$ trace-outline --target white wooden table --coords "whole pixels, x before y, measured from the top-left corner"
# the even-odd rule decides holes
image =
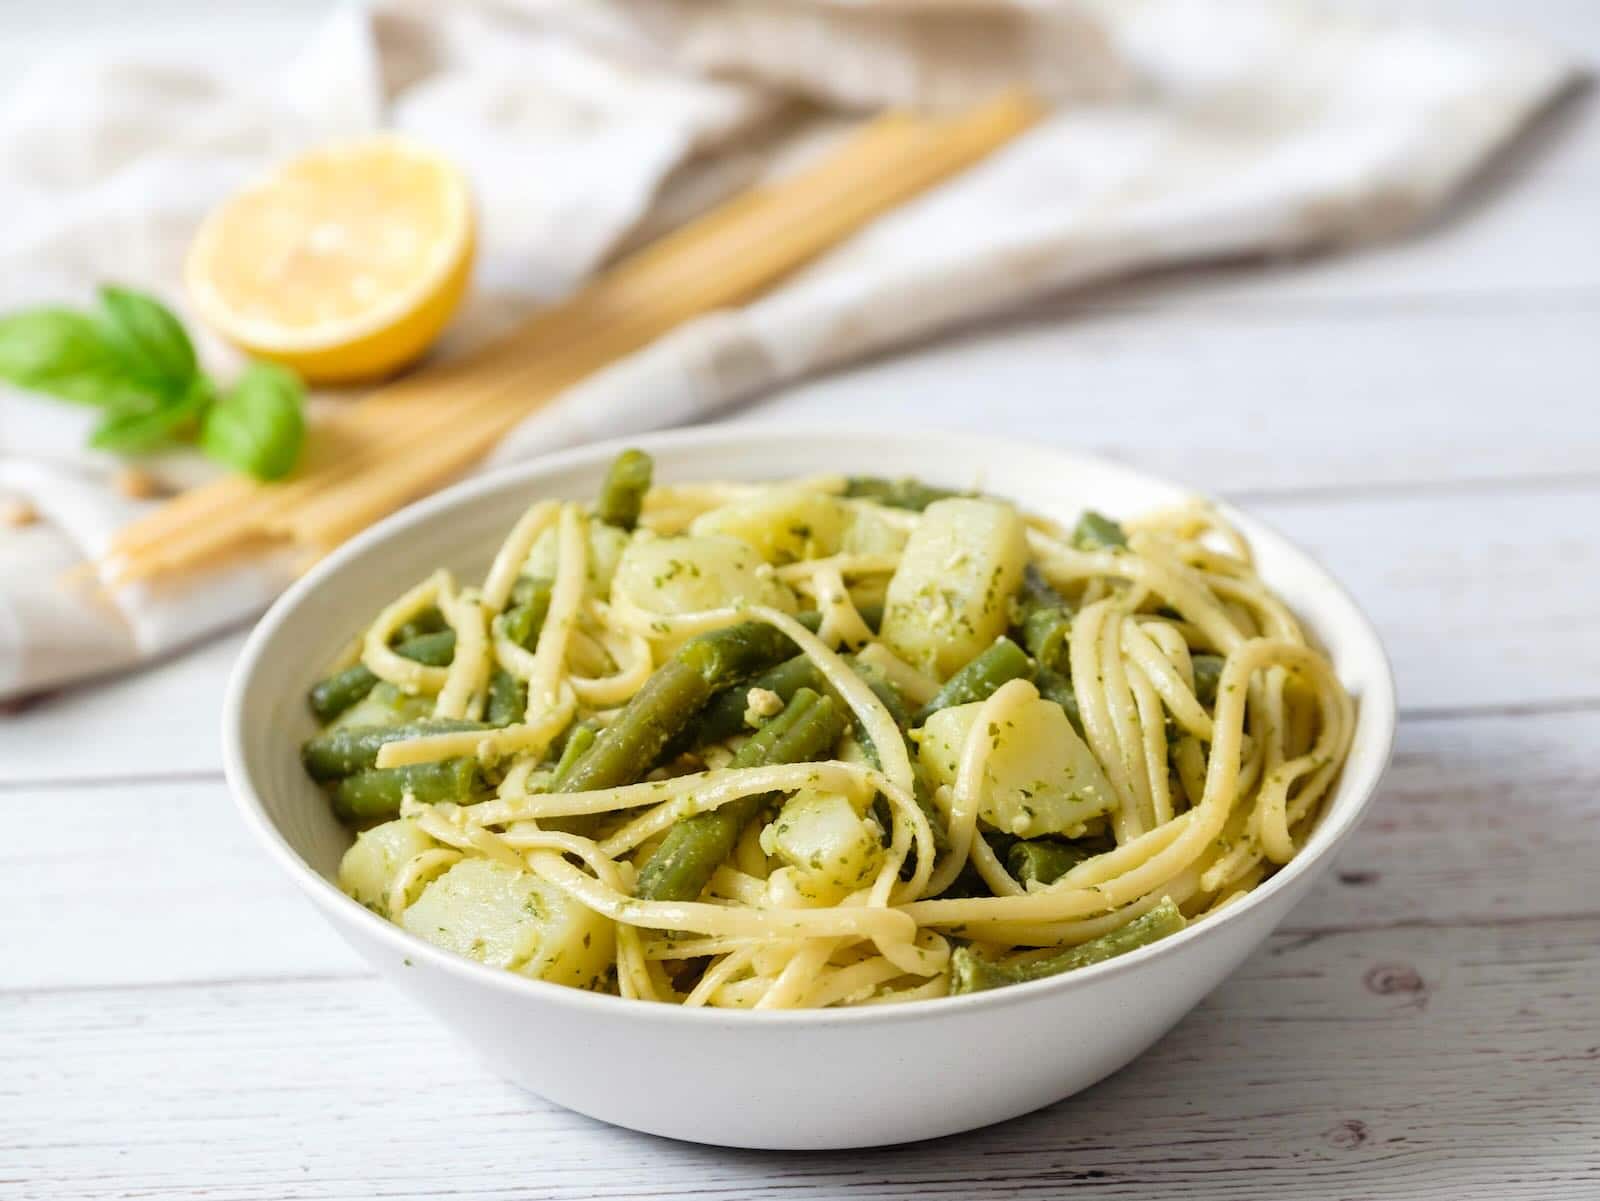
[[[756,1154],[679,1145],[598,1125],[506,1086],[364,968],[247,840],[224,791],[214,726],[237,635],[133,677],[49,696],[0,719],[0,1197],[212,1198],[1101,1196],[1127,1198],[1600,1198],[1600,640],[1600,235],[1600,112],[1582,100],[1560,111],[1431,236],[1353,258],[1186,274],[1053,303],[1010,323],[796,389],[737,418],[868,416],[1011,433],[1118,456],[1240,500],[1325,558],[1381,626],[1398,669],[1403,713],[1395,764],[1372,815],[1325,884],[1255,958],[1142,1060],[1089,1092],[1024,1119],[938,1144],[850,1154]],[[1600,58],[1600,13],[1591,0],[1539,0],[1516,6],[1519,21]],[[248,5],[247,19],[288,42],[313,5]],[[1495,0],[1415,6],[1491,18]]]

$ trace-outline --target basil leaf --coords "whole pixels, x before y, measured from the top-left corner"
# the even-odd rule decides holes
[[[0,378],[25,389],[43,392],[74,402],[107,407],[118,406],[143,394],[145,390],[129,378],[127,363],[119,345],[105,334],[100,323],[90,316],[59,308],[43,308],[25,311],[0,318]]]
[[[148,452],[191,435],[198,420],[212,400],[210,385],[202,378],[197,378],[183,395],[145,408],[114,411],[96,429],[90,440],[91,447],[116,453],[129,454]]]
[[[113,285],[102,285],[99,295],[106,315],[105,327],[109,340],[119,346],[130,374],[164,391],[175,392],[187,386],[196,373],[197,361],[193,345],[180,321],[163,305],[149,296]]]
[[[304,438],[303,389],[297,377],[285,368],[263,363],[251,364],[229,392],[219,398],[206,415],[200,438],[201,447],[211,458],[263,480],[274,480],[290,472],[297,458]]]

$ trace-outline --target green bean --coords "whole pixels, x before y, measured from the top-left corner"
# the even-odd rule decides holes
[[[1005,962],[983,958],[969,947],[958,947],[951,956],[951,994],[963,994],[1035,980],[1085,967],[1129,952],[1182,930],[1187,922],[1169,897],[1145,914],[1122,927],[1095,939],[1041,958]]]
[[[572,770],[566,782],[566,791],[584,791],[618,786],[644,777],[717,692],[784,657],[794,646],[787,637],[766,623],[748,622],[704,633],[689,640],[673,657],[655,671]]]
[[[848,478],[845,496],[870,500],[889,507],[920,511],[935,501],[969,494],[925,484],[914,478],[889,479],[881,477],[857,476]]]
[[[682,749],[716,743],[747,730],[748,691],[757,688],[772,692],[786,703],[803,687],[830,694],[832,690],[821,672],[804,653],[785,660],[747,680],[742,681],[713,699],[701,716],[686,733],[692,735]],[[855,672],[865,680],[902,729],[908,724],[904,698],[893,684],[877,670],[846,655],[846,660]]]
[[[424,803],[468,800],[479,781],[476,759],[464,757],[394,768],[360,771],[339,781],[331,791],[333,806],[339,815],[349,820],[389,818],[399,815],[402,802],[407,796]]]
[[[728,858],[744,828],[770,799],[769,793],[741,798],[676,823],[641,870],[635,895],[648,900],[690,901],[697,897],[718,866]],[[829,752],[844,731],[844,719],[839,705],[809,688],[801,688],[782,711],[751,737],[735,755],[730,766],[740,768],[811,761]]]
[[[1119,523],[1093,510],[1084,510],[1072,534],[1072,545],[1078,549],[1089,551],[1095,550],[1124,548],[1127,544],[1126,534]]]
[[[500,629],[507,639],[518,645],[530,650],[535,647],[549,609],[549,592],[536,595],[528,604],[512,605],[497,620],[500,624]]]
[[[1015,841],[1006,854],[1006,862],[1009,873],[1025,886],[1031,883],[1048,886],[1090,856],[1089,852],[1061,840],[1045,837]]]
[[[308,693],[308,703],[314,715],[325,724],[364,698],[378,682],[378,677],[362,664],[358,663],[317,683]],[[453,657],[455,642],[455,631],[447,629],[413,637],[398,643],[394,650],[401,656],[428,666],[447,666]]]
[[[702,746],[719,742],[748,730],[745,715],[749,705],[748,694],[751,689],[759,688],[775,693],[785,704],[804,686],[821,692],[825,687],[824,678],[808,656],[801,654],[785,660],[718,695],[705,709],[696,722],[685,732],[693,736],[685,746]]]
[[[622,451],[612,463],[605,478],[595,510],[596,516],[604,523],[630,531],[637,525],[644,497],[651,485],[653,470],[653,461],[649,455],[636,449]]]
[[[301,748],[301,758],[307,772],[314,780],[325,781],[344,777],[375,767],[380,748],[387,743],[434,734],[489,729],[485,723],[447,719],[432,719],[413,723],[390,726],[354,726],[327,730],[308,740]]]
[[[374,726],[390,726],[431,719],[436,703],[434,697],[407,693],[387,681],[380,681],[364,699],[341,715],[333,727]]]
[[[701,720],[690,729],[687,745],[704,746],[725,740],[747,728],[744,716],[748,708],[748,691],[758,687],[776,693],[786,704],[804,687],[831,696],[840,704],[842,713],[850,710],[809,657],[800,653],[720,695],[707,708]],[[845,660],[884,705],[901,731],[911,725],[905,700],[900,690],[877,669],[846,655]],[[914,798],[929,820],[937,850],[948,849],[948,837],[943,820],[919,778]],[[864,727],[852,714],[850,723],[872,766],[881,770],[881,760]]]
[[[1225,661],[1222,656],[1204,653],[1193,656],[1192,661],[1194,675],[1196,699],[1206,708],[1212,708],[1216,702],[1219,683]]]
[[[597,734],[594,726],[586,722],[576,724],[572,727],[561,748],[552,777],[552,791],[566,791],[565,783],[575,764],[585,755],[596,740]]]
[[[519,576],[514,583],[510,596],[510,605],[535,605],[542,603],[547,610],[553,583],[549,578],[538,576]]]
[[[1014,622],[1026,651],[1041,665],[1063,672],[1067,671],[1068,646],[1073,612],[1071,607],[1049,583],[1035,565],[1030,563],[1026,569],[1021,587],[1014,603]]]
[[[456,638],[454,629],[447,629],[421,635],[395,644],[395,652],[403,657],[427,666],[448,666],[453,660]]]
[[[486,709],[486,721],[491,726],[502,727],[518,723],[524,719],[527,705],[526,688],[521,681],[502,668],[496,667],[491,674]]]
[[[914,717],[914,724],[921,725],[934,713],[945,708],[985,700],[1009,680],[1031,676],[1033,665],[1024,651],[1008,638],[1001,636],[948,679],[935,695]]]
[[[442,631],[448,628],[441,612],[435,607],[430,607],[399,626],[390,640],[394,644],[400,644],[421,636]]]
[[[1073,683],[1070,677],[1041,665],[1034,673],[1034,682],[1042,697],[1056,702],[1061,706],[1077,733],[1082,736],[1084,732],[1081,712]]]
[[[674,658],[693,666],[713,689],[719,690],[790,655],[795,648],[789,638],[774,627],[761,622],[746,622],[701,634],[687,642]]]
[[[311,688],[308,694],[308,704],[314,716],[325,725],[365,698],[378,682],[378,677],[362,664],[358,663],[320,681]]]

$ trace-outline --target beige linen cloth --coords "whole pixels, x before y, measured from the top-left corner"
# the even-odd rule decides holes
[[[447,354],[579,282],[612,255],[797,157],[885,103],[954,107],[1022,82],[1058,103],[1054,117],[966,174],[884,218],[775,292],[743,308],[705,317],[576,388],[507,438],[496,461],[701,418],[786,381],[1051,290],[1173,262],[1360,242],[1422,222],[1577,73],[1560,54],[1509,35],[1352,17],[1292,0],[1070,0],[1010,4],[989,0],[525,0],[519,3],[418,3],[340,9],[292,64],[255,74],[202,61],[76,57],[37,65],[0,109],[0,309],[52,300],[86,302],[103,278],[151,289],[182,309],[179,263],[198,219],[232,189],[278,158],[327,138],[394,126],[439,145],[470,172],[482,208],[482,254],[471,303],[446,340]],[[83,448],[89,413],[5,389],[0,392],[0,497],[26,498],[43,518],[25,529],[0,529],[0,699],[158,656],[258,613],[289,578],[276,560],[218,573],[156,592],[130,587],[105,597],[68,589],[59,579],[150,503],[126,499],[109,483],[119,464]],[[174,484],[203,477],[206,466],[178,452],[147,465]],[[226,374],[227,351],[207,341],[201,354]]]

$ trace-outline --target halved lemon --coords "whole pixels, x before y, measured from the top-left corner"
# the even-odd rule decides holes
[[[198,314],[222,336],[253,355],[286,364],[313,382],[345,382],[385,375],[415,359],[436,339],[461,301],[470,273],[475,244],[470,192],[461,173],[437,153],[414,142],[388,135],[329,145],[281,165],[264,179],[236,194],[208,217],[196,236],[185,267],[186,284]]]

